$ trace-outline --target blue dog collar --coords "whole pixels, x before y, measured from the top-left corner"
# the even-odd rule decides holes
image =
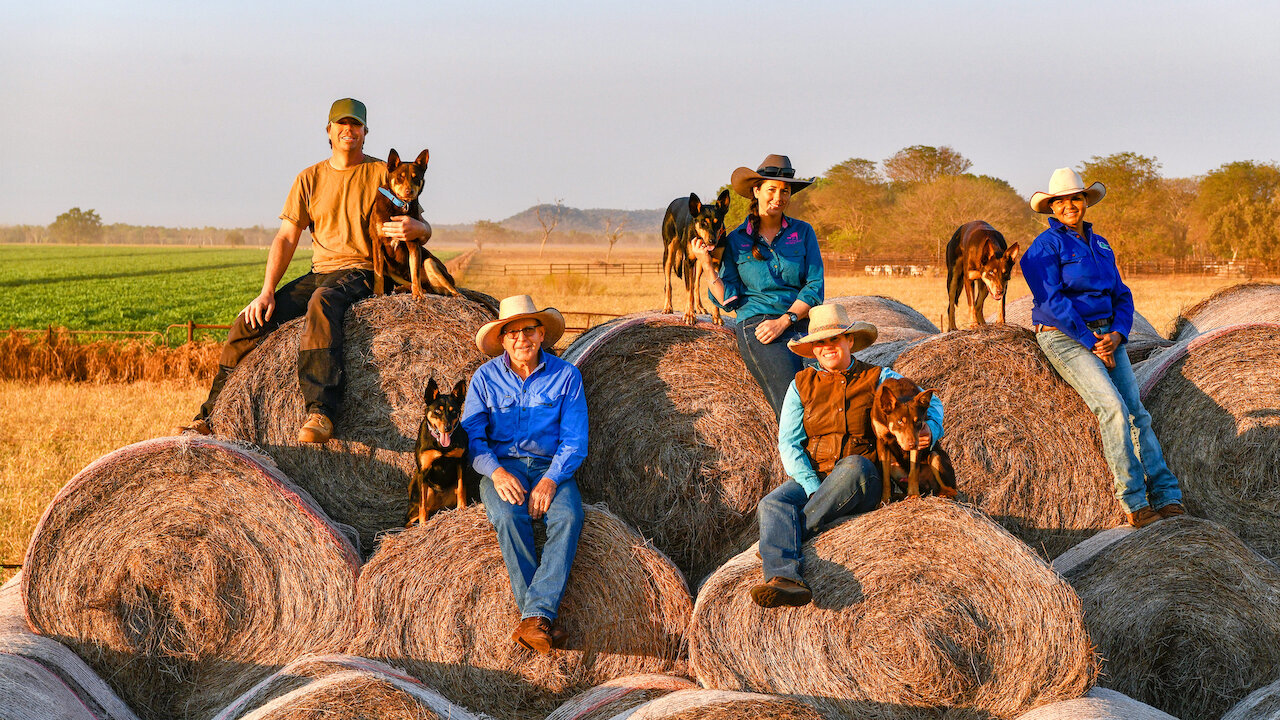
[[[407,211],[409,208],[409,203],[397,197],[385,187],[380,187],[379,192],[389,200],[394,206],[403,211]]]

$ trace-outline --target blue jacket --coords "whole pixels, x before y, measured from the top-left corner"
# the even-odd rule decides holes
[[[491,476],[505,459],[534,457],[550,460],[550,466],[544,475],[558,484],[571,478],[587,455],[588,443],[587,409],[580,372],[575,366],[547,352],[540,352],[541,363],[524,381],[511,369],[505,353],[484,363],[472,376],[465,399],[461,424],[469,436],[469,448],[474,469],[483,476]],[[513,462],[509,468],[518,477],[523,477]],[[530,480],[535,485],[538,477]]]
[[[710,300],[723,309],[735,312],[739,322],[758,315],[778,317],[786,313],[796,298],[811,306],[822,304],[824,297],[824,282],[823,267],[816,236],[809,223],[783,216],[781,230],[771,243],[761,247],[765,260],[756,260],[751,252],[754,230],[748,220],[728,235],[720,272],[724,285],[725,300],[722,304],[709,292]]]
[[[1020,267],[1033,296],[1032,322],[1056,327],[1088,348],[1092,348],[1098,340],[1085,323],[1099,320],[1112,319],[1111,330],[1119,333],[1127,340],[1133,325],[1134,305],[1131,291],[1121,280],[1113,250],[1102,236],[1094,234],[1090,222],[1083,223],[1084,239],[1052,216],[1049,220],[1050,227],[1037,236],[1020,261]]]

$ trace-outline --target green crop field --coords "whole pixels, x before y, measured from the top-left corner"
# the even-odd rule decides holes
[[[41,328],[58,325],[74,330],[110,330],[163,331],[167,325],[193,321],[199,324],[227,324],[260,291],[267,254],[266,248],[207,248],[172,246],[106,246],[0,245],[0,328]],[[284,278],[284,283],[308,271],[312,251],[298,250]],[[443,260],[452,254],[439,252]]]

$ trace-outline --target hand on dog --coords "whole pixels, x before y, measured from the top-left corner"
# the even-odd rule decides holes
[[[249,303],[239,314],[245,317],[246,324],[252,329],[260,327],[272,317],[275,306],[274,293],[265,291]]]
[[[917,440],[916,450],[929,450],[932,444],[932,437],[931,430],[928,425],[924,425],[918,435]]]
[[[769,344],[775,341],[784,332],[789,328],[791,324],[788,318],[784,317],[760,322],[756,327],[755,332],[756,339],[763,344]]]
[[[499,467],[491,476],[498,494],[504,501],[514,505],[524,505],[525,491],[523,485],[518,478],[504,468]]]
[[[703,267],[704,271],[712,272],[711,263],[710,252],[715,246],[706,242],[699,236],[695,236],[690,241],[689,248],[696,261]]]
[[[384,236],[395,242],[420,240],[429,238],[431,234],[429,227],[426,223],[405,215],[392,216],[389,222],[383,223],[381,231]]]
[[[557,490],[557,484],[549,478],[543,477],[530,493],[529,506],[529,514],[532,519],[539,519],[546,513]]]

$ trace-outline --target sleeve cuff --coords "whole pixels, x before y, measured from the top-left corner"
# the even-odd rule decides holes
[[[482,476],[491,477],[500,466],[495,454],[487,453],[476,457],[473,461],[473,468]]]
[[[802,486],[808,496],[812,496],[819,488],[821,482],[815,475],[811,475],[799,478],[796,478],[796,482]]]

